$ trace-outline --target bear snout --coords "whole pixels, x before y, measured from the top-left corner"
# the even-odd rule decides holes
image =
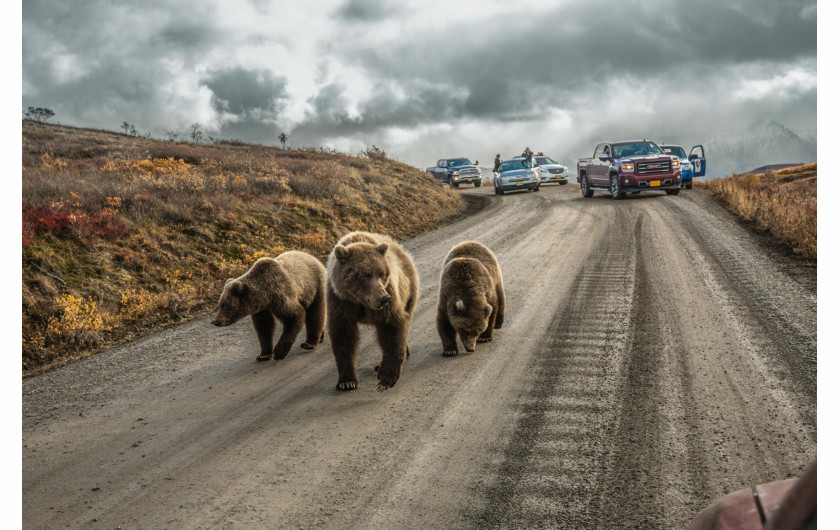
[[[218,318],[214,318],[211,322],[212,325],[219,327],[223,327],[229,325],[229,322],[225,321],[222,320],[217,317]]]
[[[387,294],[386,294],[380,298],[379,301],[380,305],[384,306],[387,303],[392,299],[391,295]]]

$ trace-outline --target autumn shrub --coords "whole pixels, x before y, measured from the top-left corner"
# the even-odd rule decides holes
[[[742,218],[755,224],[758,229],[769,232],[789,246],[797,253],[809,259],[815,259],[817,255],[817,221],[816,164],[808,164],[762,174],[734,175],[728,178],[711,180],[704,184],[716,197],[728,205]]]

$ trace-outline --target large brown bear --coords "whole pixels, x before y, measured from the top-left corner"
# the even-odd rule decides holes
[[[437,316],[437,327],[443,346],[442,356],[454,356],[458,354],[456,333],[467,352],[474,352],[476,342],[490,342],[493,337],[493,330],[503,327],[505,311],[505,295],[501,270],[493,252],[480,243],[469,241],[454,246],[444,260],[440,281]]]
[[[238,278],[227,280],[219,300],[218,311],[211,324],[218,326],[228,326],[250,315],[260,343],[261,352],[256,361],[268,361],[273,354],[275,360],[283,359],[288,353],[305,323],[306,329],[306,341],[300,346],[310,351],[323,341],[326,316],[326,269],[318,259],[306,253],[298,251],[288,251],[274,258],[259,258],[248,271]],[[275,317],[283,323],[283,331],[276,345],[272,350]]]
[[[382,352],[377,390],[382,391],[394,386],[401,374],[402,365],[408,354],[407,338],[410,324],[418,297],[419,281],[412,259],[394,240],[385,235],[363,232],[351,232],[339,240],[327,260],[328,282],[327,302],[328,306],[328,328],[339,375],[336,387],[339,391],[357,389],[359,382],[355,368],[360,323],[374,325]]]

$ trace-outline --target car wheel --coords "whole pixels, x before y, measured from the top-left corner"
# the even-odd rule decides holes
[[[567,181],[559,181],[559,185],[565,185],[569,182]]]
[[[627,194],[620,191],[620,182],[617,174],[612,174],[610,178],[610,189],[611,195],[614,200],[618,200],[624,198]]]
[[[679,194],[680,190],[681,189],[668,189],[670,190],[665,190],[667,195],[671,196],[675,196]]]
[[[540,189],[540,184],[537,184],[534,188],[534,190],[532,191],[538,192]]]
[[[594,194],[594,190],[590,187],[589,183],[588,178],[584,172],[579,178],[581,187],[581,192],[584,198],[591,198]]]
[[[685,189],[690,189],[688,190],[692,189],[693,185],[694,184],[690,183],[685,185]]]
[[[482,184],[481,181],[479,181],[474,183],[474,187],[481,187]]]

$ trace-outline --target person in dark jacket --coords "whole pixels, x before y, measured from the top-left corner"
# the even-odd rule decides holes
[[[499,168],[502,162],[500,154],[497,154],[494,161],[494,166],[493,170],[494,174],[499,172]]]

